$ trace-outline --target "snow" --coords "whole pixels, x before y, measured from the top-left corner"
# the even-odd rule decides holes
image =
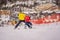
[[[54,11],[47,10],[42,12],[43,13],[47,13],[45,12],[49,13],[52,13]]]
[[[20,26],[16,29],[13,28],[15,27],[11,25],[7,26],[9,25],[5,25],[5,27],[0,27],[0,40],[60,40],[60,22],[56,22],[58,23],[45,24],[44,24],[36,25],[38,24],[33,24],[33,28],[31,29],[27,28],[29,29],[24,29],[24,25]],[[18,29],[19,28],[21,29]]]

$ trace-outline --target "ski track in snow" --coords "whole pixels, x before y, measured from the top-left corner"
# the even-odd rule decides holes
[[[20,26],[16,29],[14,29],[14,26],[8,25],[10,26],[0,27],[0,40],[60,40],[60,22],[56,22],[58,23],[45,24],[41,24],[39,25],[33,24],[33,28],[32,29],[26,28],[28,29],[24,29],[24,25],[20,27]]]

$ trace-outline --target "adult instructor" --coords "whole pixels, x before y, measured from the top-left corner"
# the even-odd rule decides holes
[[[19,22],[16,24],[15,29],[18,27],[21,22],[24,22],[25,24],[25,13],[21,12],[18,14],[18,16]]]

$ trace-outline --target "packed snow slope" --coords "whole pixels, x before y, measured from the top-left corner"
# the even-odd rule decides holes
[[[8,25],[10,26],[5,25],[5,27],[0,27],[0,40],[60,40],[60,22],[56,22],[58,23],[45,24],[41,24],[39,25],[33,24],[33,28],[32,29],[26,28],[28,29],[24,29],[24,26],[20,26],[16,29],[14,29],[14,26]]]

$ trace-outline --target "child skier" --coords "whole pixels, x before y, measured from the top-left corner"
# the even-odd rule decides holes
[[[25,20],[25,25],[29,26],[28,27],[28,28],[32,28],[32,23],[30,21],[30,16],[27,14],[26,13]],[[26,27],[25,26],[25,28],[26,28]]]

